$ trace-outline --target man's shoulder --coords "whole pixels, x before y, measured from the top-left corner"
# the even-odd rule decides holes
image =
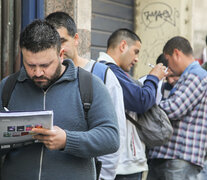
[[[207,75],[207,71],[198,64],[194,64],[194,66],[189,70],[187,75],[192,75],[197,76],[201,79],[204,79]]]
[[[105,70],[104,74],[105,78],[105,82],[106,86],[111,86],[116,87],[116,86],[121,88],[120,84],[116,76],[111,68],[111,65],[110,65],[106,63],[105,65],[105,62],[97,62],[97,64],[101,64]],[[112,64],[116,66],[115,64],[111,63]]]
[[[189,73],[184,74],[183,78],[182,79],[186,81],[189,81],[189,83],[191,82],[195,83],[198,82],[196,83],[201,83],[201,82],[206,84],[207,82],[207,71],[201,67],[197,67],[193,69],[188,72]]]
[[[95,61],[96,60],[90,60],[84,68],[86,70],[93,73],[94,74],[99,77],[102,81],[103,82],[104,82],[107,88],[107,89],[111,89],[112,87],[116,88],[120,88],[121,90],[121,86],[116,76],[112,70],[111,71],[110,67],[103,63]]]
[[[104,71],[103,72],[107,69],[107,66],[104,64],[98,62],[94,60],[91,60],[85,65],[86,66],[82,68],[88,71],[93,73],[95,71],[100,72]]]

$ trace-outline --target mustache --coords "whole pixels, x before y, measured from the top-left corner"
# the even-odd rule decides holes
[[[38,76],[34,76],[33,75],[32,80],[50,80],[46,77],[44,76],[36,77]]]

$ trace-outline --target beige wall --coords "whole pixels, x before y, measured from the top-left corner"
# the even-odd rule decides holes
[[[202,51],[204,46],[205,46],[205,38],[207,34],[207,25],[206,21],[207,15],[207,1],[205,0],[194,0],[194,7],[192,16],[193,18],[193,35],[194,33],[193,39],[194,57],[197,58],[201,58]]]
[[[75,7],[76,21],[79,35],[80,39],[79,50],[79,55],[81,55],[81,56],[89,59],[91,54],[90,50],[91,44],[91,23],[92,5],[92,0],[75,0],[76,4]]]
[[[46,16],[51,13],[57,11],[63,11],[68,13],[69,15],[70,13],[70,16],[74,17],[74,0],[45,0],[45,16]]]
[[[141,51],[139,57],[139,61],[137,65],[134,70],[134,77],[138,78],[148,73],[152,69],[148,67],[148,63],[155,64],[156,59],[162,52],[163,47],[167,40],[174,36],[179,35],[186,37],[191,42],[193,37],[192,34],[192,17],[191,19],[192,11],[192,0],[187,0],[183,1],[179,0],[136,0],[136,6],[135,13],[136,11],[135,24],[135,31],[140,37],[142,41],[142,46]]]

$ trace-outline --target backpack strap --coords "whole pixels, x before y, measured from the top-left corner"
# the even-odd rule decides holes
[[[104,61],[105,60],[102,60],[98,62],[104,64],[107,66],[113,65],[115,63]]]
[[[99,63],[95,62],[92,67],[91,72],[92,73],[99,77],[104,83],[105,85],[106,81],[106,78],[109,67],[102,63]]]
[[[137,127],[139,127],[139,124],[135,121],[137,120],[134,120],[126,111],[125,113],[126,119],[130,121],[131,123]]]
[[[18,77],[20,72],[16,72],[18,73],[11,74],[6,81],[2,91],[2,96],[1,94],[2,102],[2,106],[7,108],[8,106],[9,101],[13,90],[16,84],[17,80]]]
[[[79,67],[78,66],[78,70],[79,88],[80,94],[82,102],[85,115],[85,118],[87,121],[88,117],[88,112],[90,108],[93,98],[92,78],[92,74],[89,72]],[[100,173],[102,165],[102,162],[100,161],[95,157],[96,174],[96,180],[100,179],[99,178]]]
[[[79,88],[81,99],[82,102],[85,115],[86,120],[88,118],[88,114],[87,114],[90,108],[93,98],[92,80],[92,74],[79,67],[78,68],[78,74],[79,84]]]

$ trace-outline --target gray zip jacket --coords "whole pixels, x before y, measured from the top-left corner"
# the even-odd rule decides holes
[[[93,101],[90,109],[88,113],[88,122],[84,118],[84,111],[83,109],[78,86],[77,69],[74,65],[71,60],[65,60],[64,64],[67,68],[63,75],[52,85],[45,91],[36,86],[27,76],[24,68],[22,67],[17,83],[11,97],[8,107],[9,111],[24,111],[47,110],[53,110],[54,114],[54,124],[65,130],[67,137],[67,142],[64,150],[48,150],[43,144],[38,143],[8,151],[2,169],[2,180],[12,180],[16,179],[27,180],[55,180],[59,179],[64,180],[68,180],[72,179],[77,180],[94,180],[96,175],[94,161],[94,157],[111,153],[116,152],[119,146],[119,138],[117,120],[116,114],[110,97],[103,83],[97,78],[94,75],[92,79],[93,87]],[[6,77],[0,84],[0,94],[2,94],[2,88],[5,82]],[[0,110],[3,111],[2,103],[0,99]],[[1,150],[1,156],[5,153]]]

